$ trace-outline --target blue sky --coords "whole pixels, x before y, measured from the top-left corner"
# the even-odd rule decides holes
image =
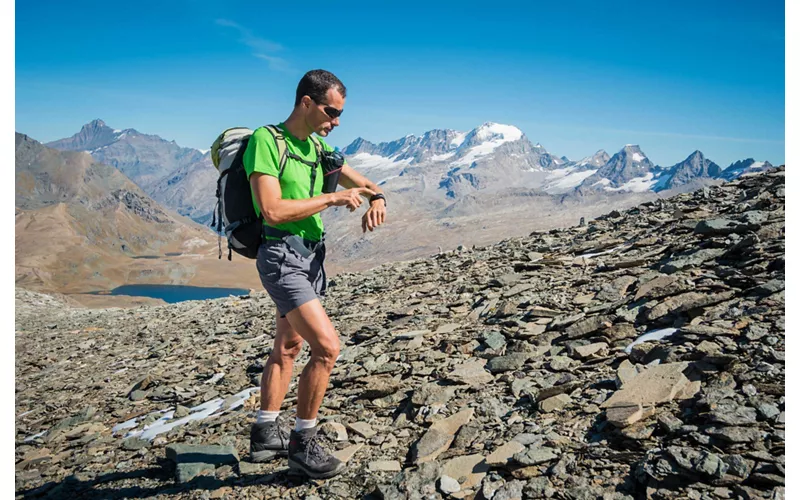
[[[666,166],[682,160],[697,148],[723,167],[747,156],[779,164],[784,162],[785,82],[784,2],[771,1],[569,2],[503,2],[494,8],[466,2],[407,2],[376,7],[376,2],[333,2],[323,9],[293,8],[286,2],[209,2],[180,0],[167,2],[16,2],[15,129],[44,142],[72,135],[85,123],[98,117],[114,128],[132,128],[205,150],[222,129],[240,125],[254,127],[284,119],[291,112],[297,80],[309,69],[322,68],[335,72],[349,89],[342,124],[328,139],[341,148],[359,136],[378,143],[440,127],[467,131],[487,121],[512,124],[553,153],[577,159],[604,148],[612,154],[628,143],[638,144],[654,163]]]

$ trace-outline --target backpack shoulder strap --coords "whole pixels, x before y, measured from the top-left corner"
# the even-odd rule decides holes
[[[317,137],[312,134],[309,137],[314,145],[316,150],[317,156],[317,163],[319,164],[321,160],[323,151],[323,148],[321,143]]]
[[[279,160],[279,180],[282,177],[287,159],[287,148],[285,138],[281,130],[274,125],[265,125],[265,128],[270,132],[274,139],[278,150]]]

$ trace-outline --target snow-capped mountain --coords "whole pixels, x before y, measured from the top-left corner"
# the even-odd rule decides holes
[[[584,180],[594,174],[609,161],[610,157],[606,151],[601,149],[592,156],[583,159],[577,162],[569,162],[568,160],[559,168],[551,170],[542,189],[549,194],[560,194],[568,192],[580,185]],[[562,161],[566,158],[562,156]]]
[[[692,183],[699,179],[713,179],[718,178],[722,170],[718,165],[704,156],[698,149],[690,155],[683,161],[672,166],[662,173],[654,190],[659,191],[674,188]]]
[[[650,189],[655,183],[654,179],[659,172],[658,168],[650,161],[638,145],[629,144],[611,157],[606,164],[601,167],[591,176],[584,181],[581,186],[585,188],[602,189],[606,191],[627,191],[642,192]]]
[[[473,191],[493,191],[510,186],[541,191],[552,195],[598,193],[644,193],[684,187],[688,189],[722,179],[729,180],[745,172],[771,167],[768,162],[743,161],[723,170],[699,151],[692,153],[683,161],[669,167],[656,166],[637,145],[628,144],[611,157],[604,149],[577,162],[552,154],[539,144],[532,144],[519,128],[513,126],[488,122],[466,133],[449,130],[432,130],[419,137],[412,135],[394,141],[375,144],[360,137],[344,150],[351,165],[377,178],[381,184],[402,182],[397,178],[407,177],[403,185],[410,185],[409,176],[424,176],[430,181],[438,180],[436,186],[450,198],[456,198]]]
[[[756,161],[751,158],[738,161],[730,165],[722,171],[719,177],[725,180],[731,180],[741,175],[749,173],[759,172],[773,167],[774,166],[767,161]]]
[[[551,154],[540,144],[533,145],[516,126],[487,122],[467,132],[448,130],[431,130],[418,137],[413,135],[389,142],[375,144],[361,138],[357,139],[343,150],[352,166],[383,183],[405,175],[428,175],[451,199],[472,190],[492,188],[497,183],[506,186],[521,181],[527,186],[541,185],[542,172],[562,166],[566,161]],[[424,172],[419,169],[425,165]]]

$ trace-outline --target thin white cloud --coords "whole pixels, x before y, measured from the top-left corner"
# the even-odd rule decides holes
[[[236,30],[239,35],[238,41],[252,50],[254,56],[268,62],[270,69],[278,71],[291,71],[288,61],[283,58],[269,54],[282,51],[284,47],[278,43],[256,36],[248,29],[233,21],[226,19],[216,19],[215,21],[218,25]]]
[[[290,64],[286,60],[282,58],[259,53],[255,53],[254,56],[260,59],[268,61],[270,69],[277,71],[291,72]]]

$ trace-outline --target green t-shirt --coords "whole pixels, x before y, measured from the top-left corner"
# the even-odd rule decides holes
[[[269,130],[262,126],[254,131],[249,141],[243,157],[243,164],[249,180],[252,173],[257,172],[279,178],[279,158],[277,145]],[[311,167],[288,156],[283,173],[280,177],[280,185],[283,199],[308,199],[310,194]],[[319,213],[302,220],[281,224],[274,227],[312,241],[320,241],[323,233],[323,224]],[[282,123],[277,126],[282,130],[286,143],[287,151],[309,162],[314,162],[317,158],[316,148],[310,137],[303,141],[295,137],[286,129],[285,125]],[[318,165],[314,185],[313,196],[321,195],[323,182],[322,168]],[[255,195],[251,190],[252,201],[257,215],[261,215]],[[333,150],[321,137],[316,137],[327,152]]]

